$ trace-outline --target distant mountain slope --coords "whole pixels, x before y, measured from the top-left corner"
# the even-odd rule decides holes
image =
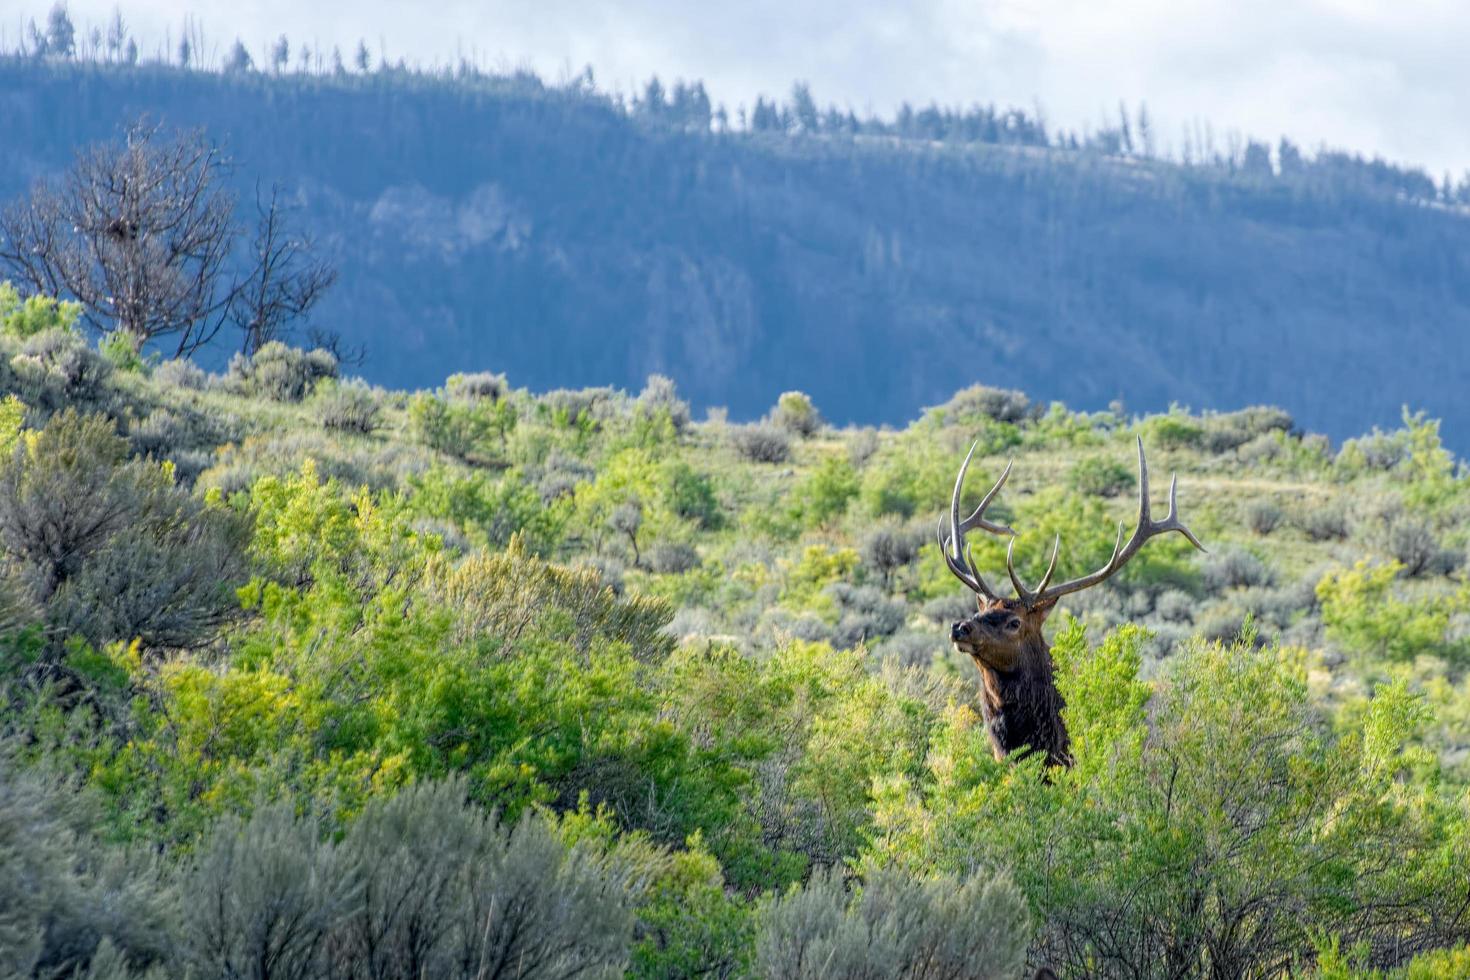
[[[1308,426],[1340,437],[1396,421],[1404,403],[1444,418],[1446,441],[1464,450],[1470,438],[1470,217],[1369,180],[1369,169],[1286,177],[1022,146],[948,144],[866,137],[690,133],[633,119],[600,97],[544,89],[529,79],[473,84],[376,76],[363,79],[228,77],[158,68],[43,66],[0,61],[0,194],[9,197],[65,163],[75,145],[109,136],[138,113],[209,129],[236,157],[242,186],[276,179],[298,188],[309,222],[340,262],[343,277],[318,319],[370,348],[365,374],[387,385],[432,387],[453,371],[494,368],[536,389],[615,382],[636,388],[650,371],[668,373],[697,405],[728,405],[736,417],[761,414],[784,389],[803,388],[833,420],[894,424],[971,381],[1008,385],[1091,409],[1120,397],[1130,409],[1160,409],[1175,400],[1201,409],[1276,402]]]

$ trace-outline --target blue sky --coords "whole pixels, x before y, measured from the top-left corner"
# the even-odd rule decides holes
[[[1460,175],[1470,168],[1470,131],[1459,93],[1470,92],[1470,3],[1454,0],[1125,0],[748,0],[738,3],[625,0],[609,4],[572,0],[443,0],[430,4],[361,0],[190,0],[128,0],[121,8],[145,53],[152,53],[192,14],[218,59],[238,35],[261,58],[270,40],[284,31],[294,43],[350,51],[362,37],[372,50],[427,65],[473,54],[487,67],[530,66],[552,80],[591,64],[600,86],[630,91],[649,75],[705,79],[714,98],[734,108],[761,93],[785,95],[794,79],[809,81],[819,101],[886,113],[901,101],[963,103],[979,100],[1043,108],[1053,125],[1078,129],[1114,119],[1118,104],[1147,102],[1162,143],[1177,145],[1185,125],[1207,119],[1222,146],[1231,132],[1274,139],[1285,132],[1310,149],[1324,142]],[[0,22],[10,43],[25,17],[43,19],[49,0],[0,0]],[[105,23],[114,8],[113,0],[69,0],[78,26]]]

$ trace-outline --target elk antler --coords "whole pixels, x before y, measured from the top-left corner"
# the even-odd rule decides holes
[[[1125,545],[1123,541],[1123,525],[1120,521],[1112,555],[1106,564],[1096,572],[1048,587],[1057,559],[1061,537],[1055,540],[1050,564],[1038,587],[1034,592],[1025,588],[1015,571],[1012,560],[1013,548],[1007,549],[1007,570],[1020,598],[1028,607],[1053,602],[1063,596],[1098,584],[1114,575],[1136,554],[1149,538],[1172,531],[1180,532],[1197,550],[1206,550],[1190,530],[1179,520],[1177,510],[1177,476],[1172,476],[1168,497],[1169,507],[1167,518],[1158,522],[1152,521],[1150,506],[1149,472],[1142,442],[1140,437],[1137,442],[1139,463],[1139,511],[1136,529]]]
[[[983,516],[986,509],[998,494],[1008,478],[1014,459],[1008,462],[1002,474],[971,515],[962,521],[960,517],[960,500],[964,481],[977,444],[972,445],[959,471],[954,488],[949,515],[951,533],[946,536],[944,516],[940,517],[937,536],[941,553],[950,571],[976,594],[992,600],[999,598],[973,567],[968,543],[965,537],[968,531],[979,528],[998,535],[1015,535],[1011,528],[992,522]]]

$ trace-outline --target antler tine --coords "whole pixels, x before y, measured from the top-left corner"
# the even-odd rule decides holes
[[[1171,480],[1168,500],[1169,504],[1168,514],[1164,522],[1155,526],[1161,531],[1175,530],[1181,533],[1194,547],[1202,552],[1208,553],[1207,549],[1201,544],[1189,528],[1182,524],[1178,518],[1176,497],[1177,491],[1177,475],[1171,475]]]
[[[1055,538],[1052,552],[1048,567],[1035,591],[1027,589],[1021,580],[1014,567],[1013,558],[1015,540],[1013,537],[1008,545],[1006,559],[1007,571],[1019,598],[1027,604],[1033,603],[1039,596],[1045,592],[1055,570],[1059,554],[1060,538],[1059,533]]]
[[[986,581],[973,568],[969,547],[966,545],[963,553],[956,556],[951,554],[951,537],[944,532],[944,517],[940,516],[937,535],[940,551],[949,570],[969,588],[978,594],[993,600],[997,597]],[[957,545],[955,551],[960,551]]]
[[[1055,571],[1059,554],[1060,542],[1060,533],[1054,537],[1054,545],[1048,567],[1036,591],[1039,594],[1044,593],[1048,586]]]
[[[951,526],[957,529],[956,534],[961,537],[970,530],[978,527],[995,534],[1014,535],[1014,531],[1009,527],[995,523],[983,517],[984,512],[1006,483],[1013,467],[1014,459],[1009,460],[1001,475],[976,508],[968,517],[961,521],[959,517],[961,493],[968,468],[978,444],[976,441],[970,448],[957,476],[951,503]]]
[[[1007,481],[1014,461],[1009,462],[999,478],[970,515],[962,520],[960,516],[960,506],[965,478],[978,443],[973,443],[958,473],[950,505],[950,533],[946,536],[943,515],[939,520],[937,536],[941,552],[950,571],[970,589],[980,595],[993,600],[999,598],[974,568],[965,536],[968,531],[979,528],[995,534],[1014,535],[1014,530],[984,518],[984,513]]]
[[[1141,437],[1137,441],[1139,464],[1139,510],[1136,528],[1125,545],[1123,541],[1123,523],[1119,524],[1118,534],[1111,557],[1103,567],[1094,573],[1047,588],[1045,584],[1033,594],[1022,593],[1028,602],[1052,601],[1063,596],[1098,584],[1118,572],[1151,537],[1172,531],[1182,534],[1193,546],[1202,551],[1206,550],[1196,537],[1179,519],[1177,505],[1177,476],[1171,477],[1168,515],[1162,522],[1152,520],[1151,511],[1148,465]]]

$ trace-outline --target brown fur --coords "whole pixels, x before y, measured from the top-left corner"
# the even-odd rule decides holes
[[[1044,752],[1048,765],[1070,765],[1069,739],[1060,714],[1065,703],[1055,687],[1053,662],[1041,629],[1054,603],[1029,607],[1017,599],[982,600],[976,614],[953,625],[951,635],[957,649],[971,657],[980,671],[983,685],[982,712],[996,759],[1002,759],[1014,752]]]

